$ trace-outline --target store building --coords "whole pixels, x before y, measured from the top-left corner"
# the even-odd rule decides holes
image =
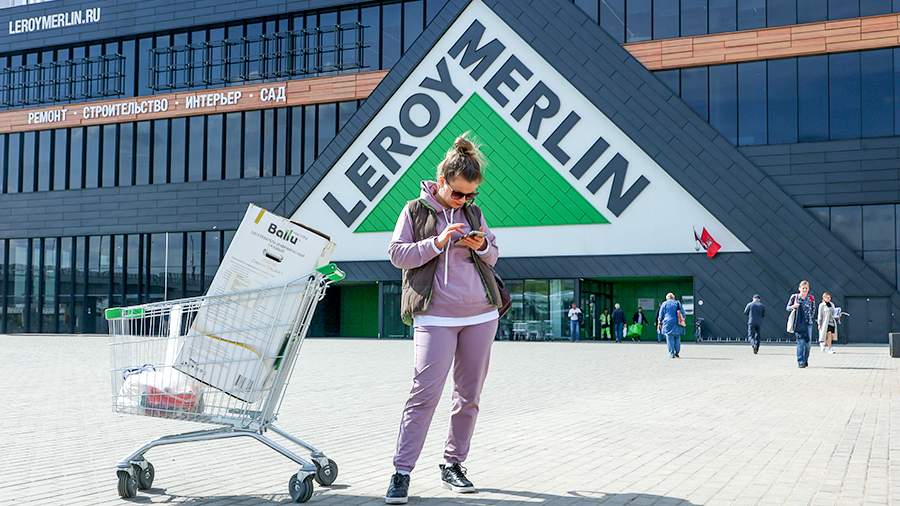
[[[771,309],[764,333],[784,338],[784,301],[800,279],[810,279],[817,297],[827,289],[851,316],[843,333],[852,342],[884,342],[896,325],[900,210],[900,23],[890,1],[763,0],[465,1],[414,0],[401,2],[289,1],[223,4],[201,1],[58,0],[0,10],[0,211],[8,218],[0,222],[1,332],[104,332],[104,307],[203,294],[249,201],[329,232],[338,244],[335,257],[350,275],[321,304],[313,334],[381,338],[409,336],[399,319],[399,272],[386,261],[386,245],[398,214],[457,134],[468,129],[483,143],[490,167],[478,200],[498,237],[503,258],[498,269],[511,288],[515,305],[500,329],[500,339],[568,339],[565,312],[573,300],[585,309],[584,338],[597,338],[599,312],[618,302],[630,317],[642,305],[651,317],[666,292],[673,291],[703,323],[707,338],[735,338],[745,333],[742,308],[758,292]],[[705,230],[720,249],[710,258],[696,239]]]

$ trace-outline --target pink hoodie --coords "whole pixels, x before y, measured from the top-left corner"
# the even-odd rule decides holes
[[[412,269],[420,267],[436,257],[440,256],[434,279],[431,301],[425,311],[416,315],[451,317],[470,317],[490,312],[496,308],[488,303],[486,292],[479,273],[470,255],[470,248],[453,244],[463,236],[455,233],[443,251],[436,248],[434,236],[415,242],[413,236],[413,223],[407,206],[399,216],[388,250],[392,264],[399,269]],[[420,197],[425,199],[437,212],[436,230],[439,235],[449,223],[463,223],[466,234],[471,230],[462,209],[446,208],[439,203],[434,195],[437,185],[432,181],[423,181]],[[486,263],[494,267],[499,256],[496,240],[482,216],[481,229],[485,232],[486,248],[477,252]]]

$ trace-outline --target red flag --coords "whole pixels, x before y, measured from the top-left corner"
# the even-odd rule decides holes
[[[706,251],[708,258],[713,258],[721,248],[721,246],[710,234],[705,227],[702,228],[702,232],[699,237],[695,229],[694,234],[696,242]]]

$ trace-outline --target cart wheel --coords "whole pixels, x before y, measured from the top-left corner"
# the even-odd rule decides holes
[[[309,476],[301,481],[294,474],[289,481],[289,492],[293,503],[304,503],[310,500],[313,494],[314,487],[313,482],[313,476]]]
[[[321,485],[326,487],[330,486],[335,482],[338,475],[338,466],[333,460],[329,459],[326,466],[321,466],[316,462],[317,470],[315,477],[315,481]]]
[[[140,466],[134,466],[135,475],[137,479],[137,486],[139,490],[147,490],[151,488],[155,477],[155,469],[151,463],[147,462],[147,469],[141,469]]]
[[[120,497],[128,499],[136,497],[137,492],[137,482],[135,478],[128,473],[128,471],[120,470],[117,471],[118,483],[118,492]]]

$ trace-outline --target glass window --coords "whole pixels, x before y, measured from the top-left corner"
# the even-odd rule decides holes
[[[189,128],[188,157],[189,161],[188,176],[188,181],[202,181],[204,172],[204,157],[206,152],[204,139],[205,137],[205,116],[194,116],[189,118]]]
[[[43,303],[41,297],[41,278],[43,261],[42,258],[42,240],[37,238],[29,240],[31,252],[28,275],[29,281],[26,321],[26,332],[40,332],[41,314]]]
[[[125,235],[119,235],[117,236],[112,236],[113,253],[111,274],[112,280],[112,298],[110,302],[112,306],[120,306],[126,304],[124,297],[125,291],[124,283],[125,271]]]
[[[154,184],[162,184],[167,183],[169,134],[168,123],[168,119],[159,119],[153,121],[153,134],[154,142],[152,159],[153,161],[152,179]]]
[[[599,8],[600,27],[617,41],[621,43],[625,41],[625,0],[600,0]]]
[[[223,251],[223,257],[235,235],[235,231],[225,231],[224,233],[223,248],[222,253]]]
[[[103,130],[102,149],[103,153],[102,168],[102,186],[107,187],[111,187],[116,185],[118,143],[117,124],[108,124],[103,126]]]
[[[223,82],[225,77],[225,70],[224,65],[225,55],[223,42],[225,38],[225,28],[214,28],[209,31],[208,39],[209,43],[207,55],[202,56],[207,59],[207,63],[203,66],[209,65],[207,74],[208,76],[204,84],[219,84]]]
[[[151,150],[153,146],[151,142],[151,125],[149,121],[137,122],[136,164],[136,185],[149,184],[151,181],[150,177],[151,171],[150,163],[151,155]]]
[[[707,12],[708,0],[681,0],[681,36],[686,36],[703,34],[707,34]]]
[[[191,32],[191,44],[193,48],[198,48],[191,51],[190,60],[191,63],[190,78],[189,82],[191,86],[202,86],[205,82],[206,78],[205,73],[206,66],[204,63],[206,57],[206,53],[205,45],[208,40],[206,30],[198,30]]]
[[[824,20],[828,19],[828,0],[796,0],[797,6],[797,21],[800,23],[804,23]]]
[[[652,35],[652,0],[629,0],[626,5],[627,9],[625,20],[627,20],[627,42],[637,42],[651,39]]]
[[[889,48],[861,52],[861,132],[863,137],[891,136],[894,130],[893,73],[893,50]]]
[[[766,26],[766,0],[738,0],[738,30],[743,30],[761,28]],[[782,3],[787,3],[782,0]]]
[[[543,279],[525,279],[524,284],[523,302],[524,318],[528,323],[550,323],[549,298],[549,280]]]
[[[671,0],[654,0],[653,7],[653,38],[657,39],[679,37],[679,3]]]
[[[165,232],[164,233],[150,234],[149,253],[150,260],[148,264],[149,274],[147,289],[147,300],[151,302],[166,300],[165,286],[166,282],[166,257],[167,253]]]
[[[45,130],[38,133],[38,162],[37,181],[38,191],[50,191],[52,182],[52,158],[54,142],[53,141],[53,131],[49,130]]]
[[[357,33],[354,28],[353,30],[344,31],[340,36],[342,44],[350,49],[344,49],[340,54],[340,64],[345,65],[359,64],[357,53],[357,48],[348,46],[357,40]],[[342,25],[359,22],[359,10],[355,5],[340,11],[339,22]],[[428,2],[429,13],[433,14],[435,2]]]
[[[737,144],[738,131],[737,90],[737,68],[735,64],[729,65],[719,65],[709,67],[709,123],[733,144]]]
[[[170,145],[171,157],[169,166],[170,174],[170,181],[174,183],[184,182],[186,177],[185,172],[185,146],[187,141],[186,136],[186,126],[187,118],[172,118],[170,123],[171,139]]]
[[[271,109],[263,111],[263,121],[261,138],[262,152],[262,176],[269,177],[274,175],[275,153],[275,142],[276,138],[275,131],[275,111]]]
[[[262,58],[263,48],[261,40],[262,32],[262,23],[257,22],[255,23],[248,23],[246,26],[247,52],[246,79],[251,80],[257,80],[262,78],[261,72],[262,68]]]
[[[48,238],[44,240],[43,265],[43,302],[41,331],[53,333],[57,332],[57,307],[56,293],[57,281],[56,277],[57,273],[57,238]]]
[[[124,58],[123,63],[123,71],[124,75],[123,86],[123,92],[125,96],[135,96],[135,62],[136,58],[135,49],[135,40],[124,40],[121,45]]]
[[[599,16],[598,12],[599,4],[600,0],[574,0],[575,5],[596,22],[599,22]]]
[[[859,3],[860,16],[867,16],[891,13],[892,9],[892,0],[860,0]]]
[[[53,171],[54,177],[53,190],[62,190],[67,189],[68,176],[67,163],[69,159],[68,144],[68,129],[59,129],[54,131],[54,142]]]
[[[859,16],[859,2],[855,0],[828,0],[828,13],[829,19],[841,19],[857,17]]]
[[[241,175],[242,160],[241,159],[242,145],[241,141],[242,117],[240,112],[227,113],[225,117],[226,125],[225,164],[225,179],[239,179]]]
[[[828,228],[830,227],[830,218],[829,207],[824,206],[822,207],[811,207],[806,209],[825,227]]]
[[[550,313],[551,324],[548,332],[544,337],[551,338],[560,338],[565,336],[570,337],[570,329],[568,315],[568,311],[574,299],[575,280],[557,279],[549,280],[550,289],[549,293]]]
[[[151,95],[155,92],[150,87],[151,78],[150,71],[151,66],[150,53],[153,42],[152,38],[147,37],[140,39],[138,46],[137,68],[140,69],[138,88],[138,95],[142,96]]]
[[[766,104],[767,100],[766,85],[766,61],[738,64],[738,98],[739,108],[738,140],[740,145],[766,144],[767,140],[766,117]]]
[[[182,298],[184,293],[183,285],[184,279],[183,269],[184,265],[184,261],[183,256],[185,252],[184,247],[184,233],[179,232],[167,234],[168,248],[168,255],[166,269],[167,276],[166,291],[166,300]]]
[[[333,103],[329,104],[322,104],[318,105],[319,124],[318,141],[318,154],[320,155],[327,147],[336,134],[337,128],[337,112],[336,104]]]
[[[424,8],[422,0],[408,0],[403,3],[403,51],[405,54],[422,32],[424,27]]]
[[[426,3],[427,13],[427,22],[430,22],[445,5],[447,0],[430,0]],[[576,0],[576,4],[579,2]]]
[[[316,134],[317,130],[316,113],[316,105],[308,105],[304,107],[304,148],[304,172],[311,166],[317,155],[316,144]]]
[[[381,68],[389,69],[398,61],[401,54],[401,4],[399,3],[382,5],[382,37]]]
[[[303,109],[300,105],[291,109],[291,136],[290,140],[291,148],[291,174],[301,175],[303,171]]]
[[[797,80],[797,65],[795,57],[786,59],[768,61],[767,77],[768,81],[768,140],[769,144],[794,143],[798,141],[797,119],[798,113]]]
[[[830,132],[831,139],[838,139],[859,138],[861,130],[860,126],[860,53],[829,54],[829,83],[830,93],[829,110],[831,127]]]
[[[6,319],[6,333],[19,333],[25,331],[26,292],[27,288],[28,258],[29,247],[27,239],[12,239],[8,241],[9,245],[7,260],[6,291],[7,314]]]
[[[246,112],[244,120],[244,154],[243,177],[248,178],[260,177],[260,147],[262,143],[260,130],[262,114],[260,110]]]
[[[119,129],[119,147],[118,176],[118,184],[121,186],[129,186],[133,185],[134,155],[133,147],[134,137],[134,123],[122,123]]]
[[[143,236],[140,234],[131,234],[126,237],[126,257],[125,261],[126,277],[126,300],[128,305],[133,305],[138,303],[142,300],[141,296],[143,292],[142,285],[143,273],[145,273],[142,240]]]
[[[799,129],[799,141],[806,141],[827,140],[829,135],[829,122],[828,105],[829,101],[828,78],[828,58],[825,54],[820,56],[798,57],[797,62],[798,89],[804,91],[798,95]]]
[[[36,161],[37,150],[36,149],[37,132],[32,131],[23,133],[22,167],[21,172],[22,179],[21,192],[31,192],[35,191]]]
[[[695,68],[686,68],[681,70],[681,87],[682,97],[686,104],[700,116],[703,120],[708,120],[708,67],[697,67]]]
[[[794,0],[787,1],[781,0],[768,0],[767,5],[767,26],[779,26],[797,24],[797,2]]]
[[[863,249],[867,251],[872,250],[896,250],[894,205],[890,204],[888,205],[870,205],[862,206],[863,224]]]
[[[313,49],[317,47],[317,38],[315,29],[318,27],[318,15],[314,13],[305,15],[303,25],[306,29],[303,43],[305,48],[308,50],[304,59],[303,65],[307,72],[311,73],[315,73],[319,72],[317,57],[317,51]],[[399,42],[400,35],[398,30],[397,38]],[[398,16],[398,29],[399,31],[399,14]]]
[[[834,234],[844,241],[847,246],[858,253],[862,250],[862,215],[860,206],[841,206],[831,208],[831,229]]]
[[[58,311],[59,318],[58,327],[58,332],[70,333],[74,332],[74,325],[75,319],[74,315],[73,296],[74,292],[73,279],[74,274],[73,267],[74,258],[73,253],[73,238],[69,237],[65,237],[60,239],[60,266],[59,270]]]
[[[355,100],[338,103],[338,133],[341,130],[357,110],[357,103]]]
[[[87,297],[85,305],[87,313],[82,330],[87,333],[106,333],[106,323],[103,314],[105,308],[109,307],[109,294],[111,285],[110,236],[95,236],[86,238],[88,242],[88,264]]]
[[[276,124],[276,128],[274,133],[275,139],[275,160],[276,162],[274,176],[283,176],[286,172],[287,155],[285,137],[288,133],[288,109],[282,108],[275,110]]]
[[[709,0],[709,33],[731,32],[737,30],[737,0]]]
[[[206,290],[211,284],[219,265],[224,252],[222,249],[221,231],[205,232],[204,257],[204,282],[203,289]]]
[[[206,161],[207,169],[206,176],[207,180],[217,180],[222,179],[223,175],[222,157],[223,153],[222,147],[223,141],[223,115],[220,114],[207,116],[207,140],[206,138],[207,154]]]
[[[86,171],[85,188],[94,188],[99,186],[100,164],[102,163],[100,149],[100,126],[91,126],[87,127],[86,144],[86,162],[85,167]]]
[[[185,297],[192,297],[202,295],[204,290],[202,275],[203,245],[202,246],[203,232],[190,232],[186,234],[185,255]]]
[[[361,22],[364,27],[363,32],[364,42],[366,46],[363,51],[363,63],[367,68],[372,69],[382,68],[379,61],[380,51],[380,36],[381,32],[380,23],[380,7],[376,5],[361,9]]]
[[[900,48],[893,48],[893,54],[894,62],[893,60],[894,70],[893,79],[894,107],[892,108],[894,111],[894,131],[895,135],[900,135],[900,107],[897,106],[900,105]]]
[[[84,167],[84,127],[70,129],[70,146],[69,189],[78,189],[83,187]]]
[[[23,134],[19,133],[8,133],[7,154],[7,193],[17,193],[21,191],[21,182],[20,177],[21,169],[21,158],[22,140]]]
[[[0,192],[5,193],[6,179],[6,166],[7,162],[6,158],[7,146],[7,136],[3,134],[0,134]],[[0,273],[2,273],[2,265],[0,265]],[[2,297],[2,290],[0,290],[0,297]],[[0,310],[2,310],[2,305],[0,305]],[[0,284],[2,284],[2,280],[0,280]],[[0,63],[2,63],[1,59]]]

